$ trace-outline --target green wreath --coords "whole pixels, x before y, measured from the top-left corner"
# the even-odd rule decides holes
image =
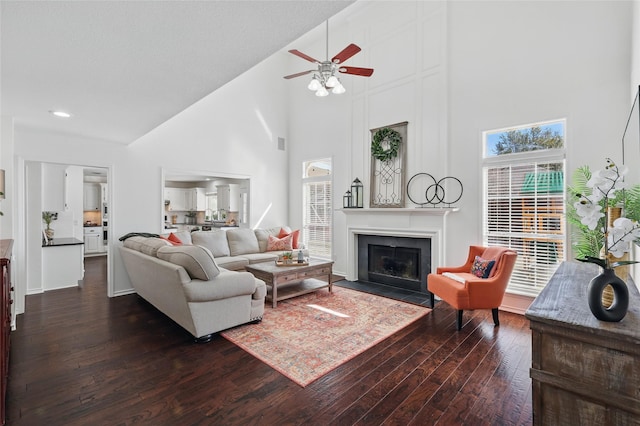
[[[382,128],[374,134],[371,146],[371,152],[373,157],[381,161],[388,161],[397,157],[400,144],[402,141],[401,135],[396,131],[390,128]],[[381,144],[386,141],[389,145],[389,148],[385,150]]]

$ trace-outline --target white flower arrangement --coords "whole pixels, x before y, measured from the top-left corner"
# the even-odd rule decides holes
[[[588,256],[578,260],[597,264],[604,268],[612,268],[623,265],[637,263],[633,261],[622,261],[610,263],[608,253],[617,258],[622,257],[625,253],[630,251],[632,242],[640,237],[640,223],[625,217],[619,217],[609,227],[608,208],[610,203],[615,197],[617,192],[625,189],[626,185],[623,179],[629,168],[619,168],[611,159],[607,158],[607,165],[604,170],[599,170],[593,173],[585,185],[593,191],[589,195],[577,193],[579,200],[573,204],[577,214],[581,219],[581,223],[594,231],[604,217],[601,231],[605,238],[603,242],[605,258],[601,259],[593,256]]]

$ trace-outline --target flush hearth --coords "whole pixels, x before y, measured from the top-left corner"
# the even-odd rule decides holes
[[[426,277],[431,269],[431,238],[420,238],[368,235],[358,235],[358,281],[382,284],[417,292],[426,293]]]

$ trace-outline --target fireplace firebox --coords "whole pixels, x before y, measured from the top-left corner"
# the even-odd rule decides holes
[[[382,284],[422,293],[426,293],[426,277],[431,269],[431,238],[396,237],[392,236],[358,235],[358,281]]]

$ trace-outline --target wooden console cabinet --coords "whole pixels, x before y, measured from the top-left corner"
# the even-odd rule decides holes
[[[599,272],[595,265],[570,262],[564,262],[526,312],[532,332],[532,367],[530,371],[533,388],[533,415],[534,425],[588,424],[593,425],[640,425],[640,295],[634,282],[630,279],[628,283],[630,296],[629,311],[623,320],[617,323],[603,322],[596,319],[588,307],[586,294],[589,281]]]
[[[12,293],[13,289],[11,281],[11,259],[13,240],[0,240],[0,286],[2,293],[2,298],[0,308],[0,321],[1,333],[0,340],[1,344],[0,351],[0,390],[1,394],[0,407],[0,421],[5,425],[6,411],[6,395],[8,376],[10,344],[11,321],[12,315],[11,308],[12,302]]]

